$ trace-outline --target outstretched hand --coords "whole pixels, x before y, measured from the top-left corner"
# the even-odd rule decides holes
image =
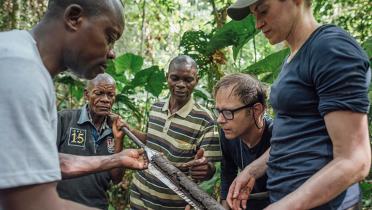
[[[146,169],[148,166],[148,161],[146,157],[145,159],[145,154],[143,149],[126,149],[121,152],[117,154],[120,158],[122,163],[122,166],[125,168],[140,170]]]
[[[231,208],[231,209],[236,210],[246,209],[247,200],[248,200],[250,193],[252,190],[254,186],[255,182],[255,178],[250,174],[247,171],[243,170],[234,180],[230,186],[229,191],[227,197],[227,202]]]

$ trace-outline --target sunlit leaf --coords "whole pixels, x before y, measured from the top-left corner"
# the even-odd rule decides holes
[[[127,53],[117,57],[114,61],[116,74],[123,74],[125,70],[126,71],[130,71],[133,73],[135,73],[139,71],[142,67],[144,61],[142,57],[131,53]]]
[[[152,67],[145,69],[142,70],[136,73],[135,77],[132,82],[133,87],[140,86],[144,87],[146,91],[150,92],[154,96],[158,97],[162,91],[165,87],[165,76],[163,70],[159,69],[159,67],[157,66],[152,66]]]
[[[235,21],[233,20],[227,23],[221,28],[217,30],[211,37],[207,47],[207,53],[213,53],[214,51],[233,45],[233,56],[235,60],[236,57],[241,48],[251,39],[253,38],[253,36],[259,32],[255,27],[255,22],[253,17],[250,15],[244,19],[240,21]]]
[[[279,73],[280,72],[280,68],[285,58],[289,53],[289,49],[288,48],[279,51],[270,55],[254,64],[248,67],[244,70],[242,71],[244,72],[257,75],[258,77],[262,74],[261,82],[262,81],[271,84],[275,79]]]

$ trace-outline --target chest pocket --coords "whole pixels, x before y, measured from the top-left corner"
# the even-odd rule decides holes
[[[173,138],[174,140],[171,144],[174,148],[173,152],[172,152],[174,156],[178,156],[181,157],[186,160],[192,159],[196,152],[199,143],[198,140],[200,136],[199,130],[195,128],[191,128],[187,126],[182,126],[178,124],[174,124],[172,123],[169,130],[167,131],[167,135]]]
[[[70,127],[69,134],[68,145],[70,146],[74,146],[81,147],[85,148],[86,142],[87,131],[85,129],[71,128]]]

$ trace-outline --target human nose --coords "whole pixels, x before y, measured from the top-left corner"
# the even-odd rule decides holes
[[[179,88],[183,88],[186,87],[185,82],[183,80],[179,80],[179,82],[175,85]]]
[[[223,112],[219,112],[217,116],[217,122],[218,124],[222,124],[226,122],[226,120],[222,113]]]
[[[110,59],[115,59],[116,55],[115,52],[113,48],[110,48],[107,54],[107,58]]]
[[[109,103],[110,101],[109,96],[106,94],[104,94],[101,99],[102,103],[103,102]]]
[[[264,22],[261,18],[257,18],[256,16],[256,24],[255,25],[256,29],[260,29],[259,30],[263,28],[264,24]]]

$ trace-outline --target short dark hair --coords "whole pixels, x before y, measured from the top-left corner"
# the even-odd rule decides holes
[[[48,5],[48,7],[46,13],[46,17],[52,18],[59,17],[69,5],[76,4],[81,6],[84,10],[85,15],[89,17],[92,16],[96,16],[108,11],[109,11],[110,6],[108,5],[112,4],[112,0],[49,0]]]
[[[172,59],[169,65],[168,72],[173,68],[179,65],[190,64],[191,64],[191,67],[197,71],[197,65],[195,61],[190,56],[186,55],[178,55],[178,56]]]
[[[231,74],[223,77],[218,81],[214,88],[214,98],[218,91],[223,88],[233,87],[232,94],[239,96],[242,103],[246,105],[252,103],[260,103],[264,106],[266,106],[266,96],[267,98],[266,90],[259,80],[248,74],[238,73],[234,73],[236,74]]]

